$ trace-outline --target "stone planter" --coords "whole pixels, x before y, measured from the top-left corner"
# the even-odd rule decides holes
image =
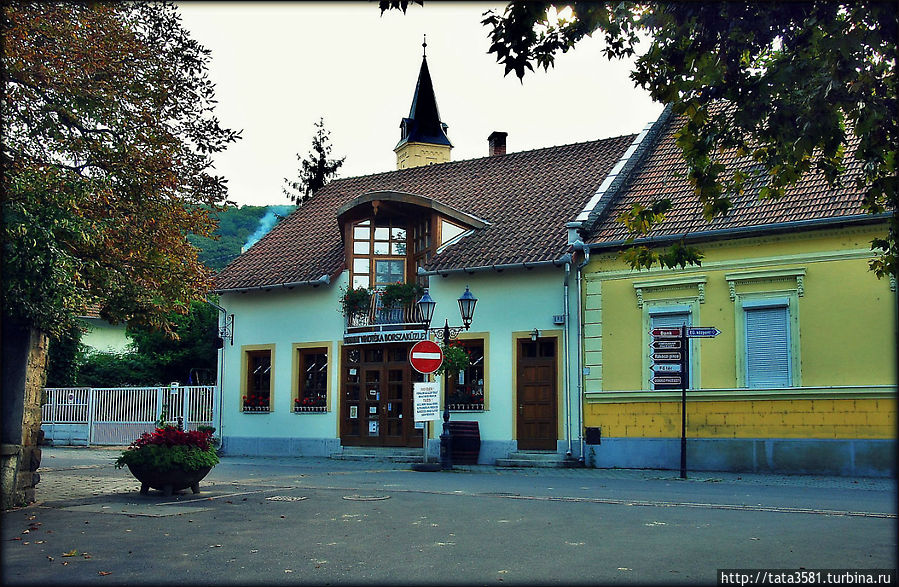
[[[191,471],[180,469],[161,470],[137,465],[128,464],[129,469],[134,477],[141,483],[140,494],[147,494],[151,487],[162,491],[166,496],[170,496],[174,492],[187,488],[191,489],[194,494],[199,493],[199,483],[210,471],[212,467],[206,467]]]

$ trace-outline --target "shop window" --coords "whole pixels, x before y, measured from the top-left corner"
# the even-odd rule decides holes
[[[263,349],[261,350],[245,350],[245,376],[244,381],[245,387],[242,399],[242,408],[244,412],[269,412],[272,404],[272,349]]]
[[[485,368],[484,364],[485,360],[484,350],[485,346],[483,338],[459,341],[469,354],[470,358],[470,365],[465,369],[459,372],[457,376],[447,381],[448,406],[451,410],[466,411],[479,411],[484,409],[485,403]]]
[[[294,400],[294,412],[327,412],[328,372],[328,353],[326,348],[299,348],[298,353],[298,363],[299,369],[297,387],[297,394]]]

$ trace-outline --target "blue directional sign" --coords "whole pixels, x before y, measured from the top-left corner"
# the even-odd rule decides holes
[[[706,337],[711,338],[715,337],[721,333],[721,331],[714,327],[686,327],[686,337]]]

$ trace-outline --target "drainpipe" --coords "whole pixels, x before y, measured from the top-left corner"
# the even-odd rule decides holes
[[[568,448],[566,454],[567,459],[572,457],[571,419],[570,390],[570,346],[569,339],[570,317],[569,294],[570,263],[566,261],[563,288],[563,312],[564,320],[563,337],[564,359],[564,381],[565,412],[566,422],[565,427],[567,444]]]
[[[577,302],[576,306],[577,316],[577,366],[578,388],[578,406],[579,414],[578,418],[579,462],[584,463],[584,447],[583,426],[584,414],[583,410],[584,396],[584,366],[583,349],[584,345],[582,323],[583,310],[582,287],[582,270],[589,263],[590,251],[581,240],[577,240],[572,245],[573,251],[582,251],[584,255],[584,261],[576,264],[576,283],[577,291],[576,296]],[[579,227],[581,223],[570,223],[568,228],[576,228],[572,225]]]
[[[213,405],[214,412],[213,421],[216,427],[216,431],[220,440],[223,436],[222,431],[222,418],[223,384],[225,364],[224,356],[225,348],[224,343],[219,351],[219,374],[217,384],[218,391],[216,401]],[[227,318],[227,311],[222,307],[206,298],[205,302],[217,309],[222,315],[224,321],[219,323],[219,330],[221,333],[221,327],[225,322]]]

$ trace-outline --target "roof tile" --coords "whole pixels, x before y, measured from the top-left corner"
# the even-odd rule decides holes
[[[449,270],[470,267],[553,260],[563,255],[567,242],[566,223],[577,215],[633,140],[635,135],[614,138],[413,168],[332,181],[221,272],[216,279],[216,290],[253,288],[317,280],[324,275],[334,276],[344,267],[344,250],[336,215],[340,206],[365,193],[381,190],[404,192],[426,197],[486,220],[490,225],[463,238],[434,257],[428,270]]]

